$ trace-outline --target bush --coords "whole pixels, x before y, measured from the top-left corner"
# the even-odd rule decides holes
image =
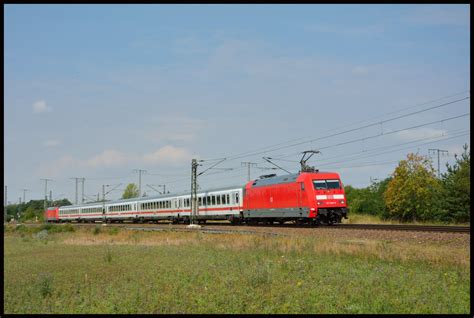
[[[114,227],[113,228],[109,228],[108,230],[108,234],[113,235],[114,235],[118,234],[119,230],[118,228]]]
[[[94,231],[92,231],[94,235],[96,235],[100,233],[101,233],[101,228],[100,226],[96,226],[93,230]]]
[[[75,228],[74,226],[70,224],[65,224],[67,225],[62,226],[63,232],[75,232]]]
[[[51,273],[43,273],[39,275],[38,285],[39,291],[41,296],[44,298],[48,296],[51,296],[53,291],[53,277]]]
[[[46,240],[48,237],[48,231],[46,230],[41,230],[41,231],[35,234],[35,238],[39,239],[40,240]]]
[[[19,224],[21,225],[16,225],[15,230],[15,231],[20,232],[25,232],[27,231],[27,227],[25,225]]]

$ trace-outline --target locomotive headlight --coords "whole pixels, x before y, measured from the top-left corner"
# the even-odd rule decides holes
[[[321,201],[317,201],[317,204],[320,205],[323,203]]]
[[[345,201],[344,200],[340,200],[340,203],[343,204],[344,204]]]

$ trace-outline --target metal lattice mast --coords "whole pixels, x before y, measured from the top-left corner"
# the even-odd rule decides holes
[[[133,172],[138,172],[139,174],[139,197],[143,196],[142,195],[141,190],[141,177],[142,173],[146,173],[147,171],[148,170],[138,169],[134,169]]]
[[[192,163],[191,182],[191,215],[190,224],[194,224],[195,223],[195,219],[197,215],[198,206],[197,205],[197,170],[198,164],[196,159],[192,159]]]
[[[82,186],[82,201],[80,202],[84,203],[84,188],[85,178],[81,178]]]
[[[47,183],[48,181],[52,181],[52,179],[42,178],[44,179],[39,179],[45,181],[45,185],[44,200],[44,209],[46,212],[47,206]]]
[[[74,178],[70,178],[70,179],[74,179],[75,181],[75,204],[78,204],[78,180],[82,178],[74,177]]]
[[[27,190],[28,191],[30,190],[28,189],[22,189],[23,193],[23,202],[26,203],[26,195],[25,195]]]
[[[249,162],[241,162],[241,166],[249,168],[248,169],[248,181],[250,181],[250,172],[251,166],[257,166],[257,163]]]
[[[447,150],[435,149],[429,149],[429,152],[437,152],[437,157],[438,163],[437,161],[438,170],[437,168],[438,174],[438,178],[440,178],[440,152],[444,154],[448,154],[448,152]]]

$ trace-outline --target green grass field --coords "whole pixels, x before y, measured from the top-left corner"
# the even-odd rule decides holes
[[[72,230],[61,231],[52,226],[48,232],[22,228],[4,227],[4,313],[261,313],[470,313],[470,277],[468,248],[427,248],[431,252],[417,253],[423,246],[414,247],[405,255],[403,251],[405,246],[387,242],[363,242],[347,240],[332,242],[323,238],[303,236],[281,237],[269,237],[253,235],[168,232],[141,232],[104,228]]]

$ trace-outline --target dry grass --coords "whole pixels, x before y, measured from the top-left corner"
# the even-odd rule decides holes
[[[181,232],[146,232],[103,227],[99,229],[79,228],[74,232],[51,232],[47,235],[13,230],[4,231],[5,244],[4,259],[4,304],[6,313],[270,313],[469,313],[470,293],[469,244],[441,244],[436,241],[397,241],[379,237],[369,238],[359,232],[315,231],[312,235],[273,236],[238,234],[213,234]]]
[[[374,258],[390,261],[425,261],[435,265],[443,265],[469,267],[470,261],[470,251],[468,246],[449,245],[420,241],[415,243],[411,242],[361,238],[356,236],[352,237],[348,236],[335,239],[330,236],[311,237],[300,235],[289,237],[270,237],[262,235],[224,234],[212,234],[164,231],[160,232],[137,231],[121,229],[114,236],[105,231],[95,235],[91,235],[90,230],[82,229],[73,233],[57,233],[58,238],[62,243],[70,245],[129,245],[158,246],[207,245],[219,249],[241,251],[257,248],[263,250],[271,250],[286,253],[299,253],[305,251],[338,255],[350,255],[365,259]]]
[[[377,216],[366,214],[359,214],[351,213],[348,215],[349,219],[343,219],[342,223],[349,224],[402,224],[425,225],[447,225],[441,222],[427,221],[426,222],[414,221],[405,223],[395,220],[384,220]],[[470,223],[452,223],[448,225],[457,226],[470,226]]]

